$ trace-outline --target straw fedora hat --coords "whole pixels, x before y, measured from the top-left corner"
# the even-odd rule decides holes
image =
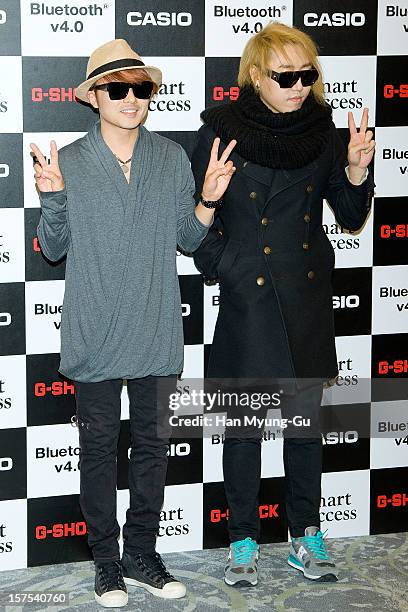
[[[135,68],[144,69],[150,76],[152,80],[159,88],[162,83],[162,71],[156,67],[145,65],[141,58],[129,45],[124,39],[115,39],[97,48],[90,56],[87,67],[86,80],[76,88],[76,97],[84,102],[88,102],[86,94],[93,85],[97,81],[104,76],[120,70],[135,69]]]

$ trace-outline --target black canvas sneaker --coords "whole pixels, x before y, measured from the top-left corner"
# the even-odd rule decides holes
[[[167,570],[163,562],[159,553],[155,552],[147,554],[141,553],[132,556],[124,551],[122,559],[124,580],[126,584],[141,587],[158,597],[169,599],[174,599],[184,597],[186,593],[186,588],[184,584],[176,580]]]
[[[118,560],[105,563],[95,563],[95,600],[101,605],[105,607],[120,607],[125,606],[128,602],[128,597],[127,588],[123,578],[122,562]]]

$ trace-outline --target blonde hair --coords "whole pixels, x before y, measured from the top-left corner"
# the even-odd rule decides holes
[[[311,91],[318,103],[325,105],[324,87],[322,71],[318,57],[318,48],[312,38],[295,27],[290,27],[281,23],[275,22],[271,22],[249,39],[244,49],[239,66],[238,83],[239,87],[248,86],[254,87],[250,72],[252,66],[256,66],[262,74],[266,73],[270,59],[271,52],[279,53],[287,59],[287,46],[297,46],[303,51],[312,65],[316,68],[319,73],[319,79],[311,86]]]

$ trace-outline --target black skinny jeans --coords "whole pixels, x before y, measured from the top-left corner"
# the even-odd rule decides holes
[[[305,434],[298,427],[290,426],[284,430],[283,453],[285,476],[286,513],[291,537],[302,537],[307,526],[320,526],[321,477],[322,469],[322,440],[320,432],[320,408],[323,386],[319,384],[299,391],[297,396],[282,396],[282,417],[290,419],[298,415],[311,420],[311,427],[303,430]],[[258,506],[258,497],[261,474],[261,430],[246,432],[227,427],[225,433],[223,456],[224,485],[229,509],[228,529],[231,542],[240,540],[249,536],[258,541],[260,534],[260,522]],[[266,417],[265,413],[259,410],[257,416]]]
[[[80,504],[88,529],[88,543],[96,562],[120,559],[120,551],[118,541],[120,529],[116,516],[117,450],[120,426],[122,379],[116,379],[93,383],[75,382],[75,391],[80,447]],[[144,378],[128,380],[131,451],[129,465],[130,506],[126,514],[126,522],[123,528],[124,550],[131,554],[154,551],[163,500],[168,458],[167,454],[171,431],[166,408],[157,409],[157,383],[164,384],[168,393],[176,391],[176,374],[165,377],[148,376]]]

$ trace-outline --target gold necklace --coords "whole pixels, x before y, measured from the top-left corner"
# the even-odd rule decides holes
[[[123,172],[128,173],[130,169],[129,166],[126,165],[131,161],[132,157],[125,161],[122,160],[114,153],[115,156],[120,163],[122,168]]]

